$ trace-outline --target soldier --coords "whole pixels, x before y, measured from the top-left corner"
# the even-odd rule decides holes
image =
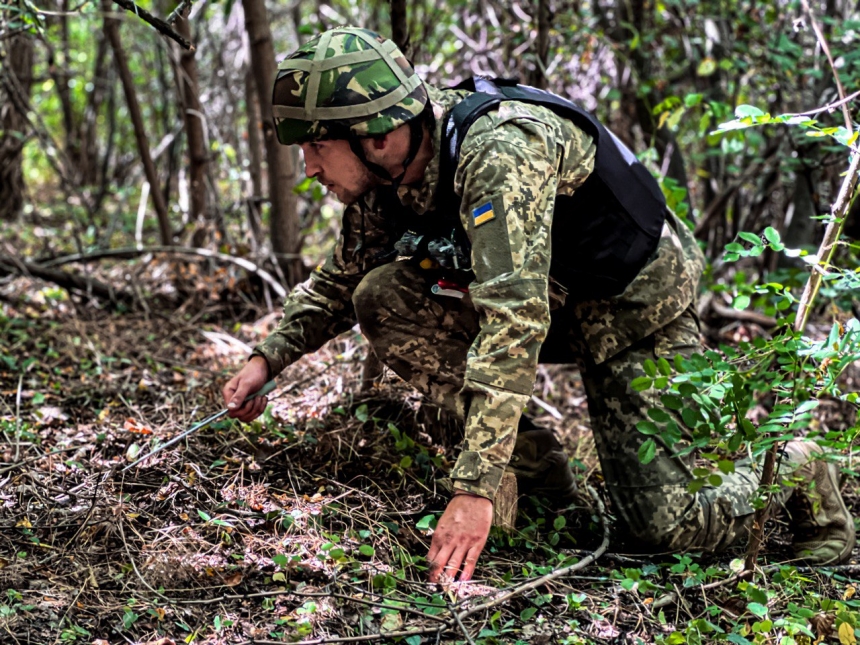
[[[704,259],[689,230],[666,207],[656,183],[628,150],[586,112],[550,94],[482,81],[466,90],[441,90],[422,82],[393,42],[365,29],[337,28],[310,41],[282,62],[274,85],[273,109],[279,142],[302,147],[308,177],[314,177],[345,204],[341,237],[323,264],[288,296],[280,324],[222,390],[232,417],[248,422],[264,411],[265,397],[242,401],[294,361],[357,323],[379,358],[432,402],[457,414],[464,424],[464,443],[451,473],[453,494],[433,536],[428,557],[432,582],[443,574],[468,581],[490,530],[494,497],[506,468],[516,474],[520,490],[563,501],[571,497],[575,485],[565,452],[550,431],[533,426],[520,415],[532,393],[538,362],[579,362],[588,397],[590,418],[605,482],[620,522],[645,545],[664,550],[720,550],[743,538],[750,525],[758,476],[750,467],[740,467],[720,485],[689,493],[693,456],[680,457],[659,440],[655,458],[645,466],[637,456],[644,437],[635,428],[649,408],[662,407],[657,391],[635,392],[629,383],[643,373],[642,362],[701,350],[695,302]],[[853,522],[841,498],[835,467],[811,458],[814,444],[791,442],[784,451],[804,493],[794,495],[796,553],[817,564],[845,561],[855,542]],[[678,413],[666,410],[684,428]]]

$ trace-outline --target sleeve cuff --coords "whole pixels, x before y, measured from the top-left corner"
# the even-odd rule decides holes
[[[260,356],[266,361],[268,370],[268,380],[271,380],[283,371],[288,363],[278,356],[264,345],[258,345],[254,349],[249,357],[249,360],[255,356]]]
[[[481,457],[480,453],[472,451],[463,451],[460,455],[452,470],[450,477],[453,482],[453,488],[458,489],[484,497],[493,501],[504,473],[504,468],[487,462]]]

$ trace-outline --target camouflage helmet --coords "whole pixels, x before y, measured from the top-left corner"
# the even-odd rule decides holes
[[[360,137],[386,134],[420,115],[427,103],[427,92],[420,78],[394,43],[367,29],[345,27],[327,31],[305,44],[280,64],[273,91],[273,114],[278,140],[285,145],[323,139]]]

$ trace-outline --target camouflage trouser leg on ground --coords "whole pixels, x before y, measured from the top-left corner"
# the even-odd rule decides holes
[[[646,375],[642,366],[646,359],[666,358],[671,365],[676,354],[687,356],[701,350],[698,326],[689,309],[679,318],[647,338],[599,365],[587,365],[583,377],[588,397],[591,423],[605,481],[617,514],[635,538],[657,549],[676,551],[696,549],[718,551],[743,539],[749,529],[753,510],[748,501],[758,486],[759,478],[747,465],[738,465],[735,473],[723,476],[723,482],[719,487],[706,486],[693,495],[686,490],[692,478],[692,456],[674,457],[659,437],[654,437],[658,446],[656,456],[647,464],[642,464],[638,457],[639,448],[648,437],[637,431],[636,424],[646,418],[648,408],[662,408],[675,419],[682,431],[685,427],[678,413],[665,408],[660,401],[660,393],[652,389],[638,393],[629,386],[633,379]]]
[[[689,354],[699,348],[698,328],[691,314],[686,312],[681,318],[598,366],[586,361],[583,376],[589,400],[589,413],[605,479],[616,513],[636,538],[656,548],[668,550],[719,550],[743,538],[750,524],[752,509],[747,501],[758,485],[758,477],[742,465],[717,488],[705,487],[695,494],[686,492],[691,478],[691,459],[674,457],[659,441],[656,457],[646,466],[639,461],[638,449],[647,438],[636,430],[636,423],[646,418],[649,407],[662,407],[657,391],[636,392],[629,385],[634,378],[645,375],[641,363],[664,356],[671,362],[676,353]],[[356,290],[353,299],[361,329],[381,360],[430,400],[464,418],[465,403],[461,394],[467,353],[479,330],[479,318],[468,297],[461,299],[430,295],[430,287],[440,275],[397,261],[370,271]],[[557,342],[560,329],[549,334]],[[581,353],[578,344],[571,354]]]

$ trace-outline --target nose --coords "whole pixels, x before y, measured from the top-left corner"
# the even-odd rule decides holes
[[[318,175],[322,170],[316,155],[310,150],[304,150],[305,173],[307,177],[312,178]]]

